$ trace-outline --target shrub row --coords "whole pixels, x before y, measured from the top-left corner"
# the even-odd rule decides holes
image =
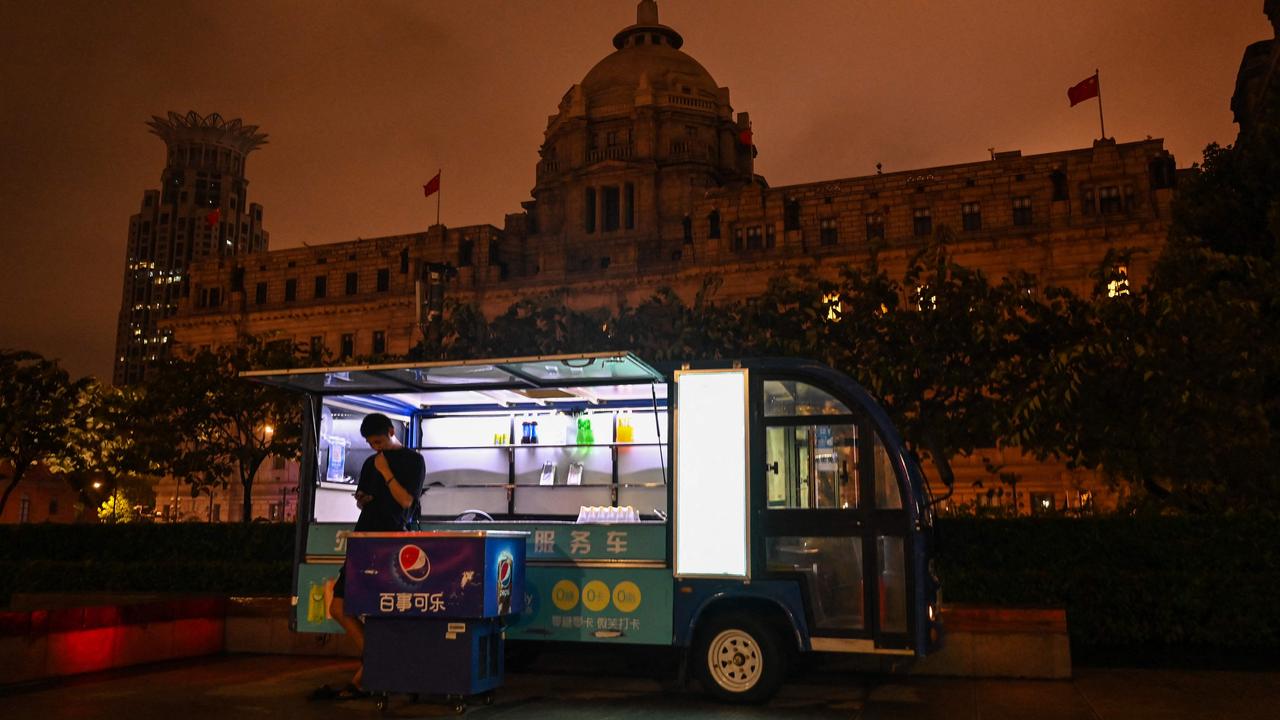
[[[942,519],[938,524],[938,568],[947,602],[1066,607],[1073,650],[1084,657],[1113,649],[1212,649],[1266,654],[1280,647],[1280,615],[1272,610],[1280,590],[1280,525],[1269,517],[1109,517],[1081,519]]]
[[[1109,648],[1209,648],[1222,651],[1269,652],[1280,646],[1280,614],[1272,609],[1280,598],[1280,523],[1268,517],[1106,517],[1014,519],[943,518],[937,526],[937,566],[946,602],[990,605],[1066,607],[1073,649],[1081,657]],[[292,524],[90,525],[0,525],[0,606],[15,592],[149,592],[289,595],[294,534]]]

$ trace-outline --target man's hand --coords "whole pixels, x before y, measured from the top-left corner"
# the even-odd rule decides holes
[[[359,491],[357,491],[354,495],[358,508],[362,510],[373,498],[373,496]]]
[[[393,473],[385,456],[383,453],[380,452],[375,455],[374,461],[375,469],[383,476],[384,480],[389,481],[393,477]]]

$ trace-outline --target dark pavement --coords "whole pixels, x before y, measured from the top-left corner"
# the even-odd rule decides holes
[[[677,718],[944,718],[948,720],[1034,718],[1038,720],[1227,718],[1271,716],[1280,705],[1280,672],[1222,672],[1170,670],[1082,669],[1072,681],[969,680],[857,674],[840,667],[839,659],[797,671],[774,699],[765,706],[721,705],[702,696],[694,685],[677,691],[666,657],[627,654],[596,657],[544,657],[526,672],[510,673],[493,706],[469,706],[467,718],[598,720],[650,717]],[[323,683],[339,684],[348,678],[354,661],[330,658],[235,655],[96,675],[40,685],[0,690],[0,718],[32,718],[38,720],[113,718],[187,720],[270,717],[281,718],[378,718],[373,700],[308,702],[308,692]],[[406,696],[393,697],[387,716],[401,718],[454,716],[449,706],[410,702]]]

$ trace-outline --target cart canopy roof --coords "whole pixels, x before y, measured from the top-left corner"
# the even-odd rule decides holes
[[[665,382],[664,375],[629,352],[602,353],[492,359],[250,371],[241,373],[241,377],[286,389],[320,395],[387,394],[509,390],[532,396],[538,391],[569,387],[610,386],[640,383]]]

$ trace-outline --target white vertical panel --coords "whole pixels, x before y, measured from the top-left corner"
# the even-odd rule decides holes
[[[676,576],[747,577],[749,567],[747,442],[747,370],[717,370],[713,371],[681,371],[675,376],[678,387],[677,403],[674,488],[675,501],[674,536]]]

